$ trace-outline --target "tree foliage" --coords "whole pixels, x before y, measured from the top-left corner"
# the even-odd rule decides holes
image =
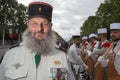
[[[7,34],[6,36],[8,36],[8,26],[11,25],[12,25],[12,29],[14,33],[15,30],[17,25],[18,27],[19,25],[19,32],[22,32],[26,27],[27,13],[26,15],[27,11],[27,7],[21,4],[20,4],[15,0],[0,0],[0,38],[1,40],[3,35],[4,36],[3,34],[2,36],[4,30],[6,35]]]
[[[66,42],[55,30],[54,32],[56,36],[58,42],[59,41],[62,42],[60,41]]]
[[[97,29],[101,27],[105,27],[109,29],[110,24],[114,22],[120,22],[120,0],[105,0],[104,3],[101,3],[100,6],[99,6],[97,11],[96,12],[95,16],[92,16],[88,17],[88,19],[84,22],[82,27],[79,29],[81,29],[81,33],[79,34],[83,35],[87,35],[91,33],[95,33]]]
[[[17,4],[19,3],[15,0],[0,0],[0,23],[1,25],[5,25],[12,24],[14,26],[16,26],[18,24],[25,24],[25,22],[24,22],[26,19],[26,7],[24,5],[20,4]]]
[[[81,28],[82,32],[81,33],[82,35],[80,36],[85,36],[86,34],[86,36],[93,32],[93,31],[96,32],[96,28],[97,29],[99,25],[99,21],[100,21],[98,17],[94,16],[89,16],[87,20],[86,20]]]

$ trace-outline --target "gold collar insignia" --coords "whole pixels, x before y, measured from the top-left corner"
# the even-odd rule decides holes
[[[61,63],[61,61],[54,61],[55,65],[60,65]]]

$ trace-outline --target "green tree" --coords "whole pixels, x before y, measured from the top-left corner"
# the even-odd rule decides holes
[[[16,18],[14,30],[16,29],[16,26],[19,26],[19,30],[18,39],[20,42],[21,38],[21,33],[26,29],[27,25],[27,7],[22,4],[18,4],[17,9],[16,7],[16,12],[15,16]]]
[[[101,20],[102,24],[101,22],[102,25],[107,27],[108,29],[109,27],[109,25],[114,22],[120,22],[120,0],[105,0],[105,2],[100,5],[100,8],[99,6],[97,13],[96,11],[96,16],[100,17],[101,19]]]
[[[81,33],[80,32],[81,36],[87,35],[86,36],[92,33],[96,33],[96,29],[98,28],[99,25],[100,27],[99,22],[99,17],[93,16],[89,16],[87,20],[84,22],[82,27],[81,28],[82,32]]]
[[[97,12],[96,10],[96,15],[95,15],[93,19],[93,17],[89,17],[83,24],[84,25],[80,28],[81,30],[81,35],[88,35],[90,33],[95,32],[96,29],[102,27],[100,26],[105,27],[109,29],[110,24],[114,22],[120,22],[120,0],[105,0],[104,3],[101,3],[100,6],[99,5]]]
[[[3,45],[4,45],[5,33],[8,34],[8,26],[10,24],[12,24],[13,30],[14,31],[16,27],[16,25],[22,26],[24,27],[20,27],[20,30],[23,30],[25,28],[26,22],[25,24],[27,16],[26,15],[26,11],[27,11],[25,6],[21,4],[17,4],[19,3],[15,0],[0,0],[0,27],[2,31],[3,32],[0,32],[2,36]],[[7,32],[5,32],[6,30]]]

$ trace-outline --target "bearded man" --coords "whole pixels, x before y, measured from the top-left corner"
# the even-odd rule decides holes
[[[107,73],[106,71],[107,75],[107,80],[120,80],[120,23],[111,23],[110,26],[110,35],[111,39],[114,43],[115,44],[111,47],[113,48],[109,50],[111,51],[109,51],[107,56],[100,56],[98,59],[99,62],[101,63],[102,67],[107,67],[107,71],[106,69]]]
[[[23,41],[21,45],[17,47],[11,49],[7,51],[0,66],[0,80],[57,80],[68,80],[67,77],[68,68],[67,63],[66,57],[64,52],[59,50],[55,48],[56,38],[54,33],[52,30],[52,12],[53,8],[50,4],[43,2],[33,2],[29,4],[28,15],[28,17],[27,28],[23,34]]]

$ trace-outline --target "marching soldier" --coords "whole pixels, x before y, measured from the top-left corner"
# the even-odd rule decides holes
[[[82,38],[82,42],[83,40],[82,44],[84,48],[84,49],[88,49],[89,45],[88,38],[89,37],[85,36],[83,37]]]
[[[68,57],[69,71],[71,76],[71,80],[84,80],[82,79],[86,80],[89,80],[89,77],[86,71],[87,67],[86,65],[82,60],[82,59],[79,47],[80,43],[80,36],[78,35],[74,35],[73,38],[73,43],[70,47],[68,51]]]
[[[90,45],[88,41],[88,37],[87,36],[83,36],[82,39],[82,46],[80,47],[82,58],[85,64],[86,60],[87,54],[86,52],[88,48]]]
[[[88,66],[88,72],[91,79],[93,79],[94,65],[94,64],[96,60],[96,55],[91,55],[91,53],[94,49],[98,47],[98,43],[99,43],[97,40],[97,36],[95,34],[91,34],[89,35],[90,43],[91,43],[89,49],[87,51],[88,55],[86,59],[86,63]]]
[[[23,44],[17,47],[11,49],[7,51],[0,66],[0,80],[68,80],[67,77],[68,68],[67,63],[66,57],[64,52],[59,50],[55,48],[56,38],[55,40],[55,35],[52,30],[52,22],[51,24],[52,18],[52,12],[53,8],[50,4],[43,2],[33,2],[29,4],[29,8],[28,12],[29,14],[28,18],[29,17],[27,25],[28,26],[24,33],[23,34]]]
[[[99,55],[103,54],[110,45],[110,43],[107,39],[107,29],[105,28],[101,28],[97,30],[98,34],[98,38],[99,42],[98,47],[93,50],[91,54],[92,55]]]
[[[110,46],[110,43],[107,39],[107,29],[105,28],[100,28],[97,30],[99,43],[98,48],[95,48],[91,53],[91,55],[98,55],[98,57],[104,53],[105,53],[106,49]],[[106,80],[104,76],[105,76],[104,69],[101,65],[97,65],[99,66],[95,67],[95,80]]]
[[[108,76],[107,80],[120,80],[120,23],[113,23],[111,24],[110,25],[110,34],[112,41],[114,41],[115,44],[114,45],[110,51],[107,56],[100,56],[98,59],[98,60],[104,68],[105,67],[107,66],[108,67],[107,70],[107,76]]]
[[[99,42],[97,40],[97,35],[93,33],[89,35],[90,42],[90,46],[89,46],[88,50],[93,51],[94,48],[95,50],[98,46]]]

